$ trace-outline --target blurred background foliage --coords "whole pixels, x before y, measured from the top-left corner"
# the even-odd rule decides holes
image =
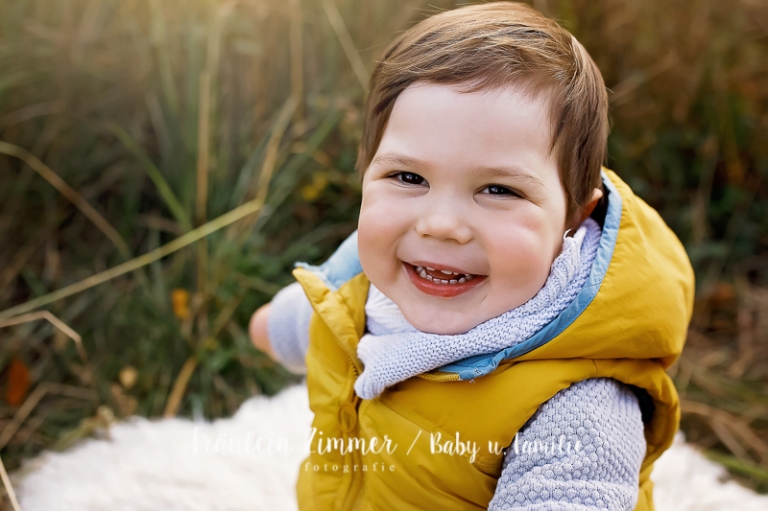
[[[251,394],[272,394],[298,379],[252,347],[246,334],[250,314],[291,281],[293,261],[322,262],[356,227],[361,188],[354,167],[367,75],[393,35],[432,13],[455,7],[455,1],[427,0],[0,0],[0,319],[0,449],[9,469],[44,448],[61,449],[113,419],[130,415],[213,417],[230,415]],[[611,90],[610,166],[658,211],[684,242],[698,275],[696,310],[684,356],[670,370],[683,400],[683,431],[743,482],[760,491],[768,491],[768,95],[768,4],[762,0],[646,0],[536,0],[533,6],[563,23],[588,48]],[[9,319],[29,302],[157,249],[208,222],[213,234],[112,279],[42,306],[52,314]],[[243,204],[258,212],[226,225],[221,216]]]

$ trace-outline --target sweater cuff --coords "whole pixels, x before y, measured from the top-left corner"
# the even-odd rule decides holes
[[[267,325],[267,330],[272,349],[278,361],[288,370],[297,374],[306,374],[305,356],[308,348],[309,334],[308,328],[313,309],[299,282],[294,282],[277,293],[273,298]]]

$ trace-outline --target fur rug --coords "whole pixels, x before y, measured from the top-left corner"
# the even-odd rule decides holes
[[[11,476],[23,511],[211,511],[296,510],[294,488],[300,463],[306,455],[308,432],[311,418],[305,385],[296,385],[271,398],[260,396],[247,400],[233,417],[210,422],[169,419],[154,421],[136,417],[114,425],[109,430],[109,439],[89,439],[62,453],[46,453],[26,463]],[[657,511],[768,511],[768,496],[760,496],[728,479],[723,467],[706,459],[678,433],[675,443],[656,463],[652,476],[655,483],[655,503]]]

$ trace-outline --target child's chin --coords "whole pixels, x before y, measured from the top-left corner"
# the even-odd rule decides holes
[[[455,335],[465,333],[478,325],[473,324],[469,318],[463,318],[463,321],[456,321],[456,318],[446,318],[444,314],[435,314],[428,316],[426,311],[424,311],[425,316],[422,316],[421,320],[418,318],[409,319],[406,315],[406,318],[412,326],[421,332],[442,335]],[[424,321],[423,317],[429,317],[429,320]]]

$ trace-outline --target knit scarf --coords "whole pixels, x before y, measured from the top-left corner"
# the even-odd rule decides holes
[[[523,342],[555,318],[570,305],[587,280],[600,241],[601,229],[597,223],[589,217],[579,228],[573,237],[564,236],[562,250],[553,263],[546,282],[536,295],[525,303],[483,323],[462,334],[448,335],[427,333],[415,329],[404,317],[398,306],[371,284],[365,307],[366,319],[369,332],[362,336],[358,344],[357,353],[364,365],[364,370],[353,385],[357,395],[364,399],[372,399],[380,394],[385,388],[414,376],[473,355],[493,353]]]

